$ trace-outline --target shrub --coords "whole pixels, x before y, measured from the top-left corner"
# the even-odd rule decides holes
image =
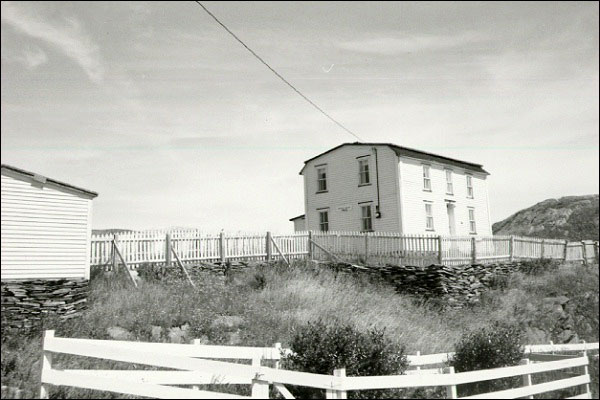
[[[455,354],[449,361],[450,365],[454,367],[456,372],[462,372],[505,367],[518,365],[519,361],[523,358],[524,350],[522,343],[524,332],[518,325],[511,325],[501,322],[496,322],[489,326],[464,334],[455,348]],[[496,391],[512,387],[515,378],[479,382],[459,386],[460,396]]]
[[[365,333],[357,330],[353,325],[340,323],[338,320],[329,326],[320,320],[316,322],[310,322],[295,330],[290,346],[293,353],[283,357],[283,366],[287,369],[313,373],[332,374],[335,368],[346,368],[347,376],[365,376],[402,374],[408,366],[404,346],[394,345],[385,334],[383,330],[373,328]],[[386,390],[372,391],[350,392],[348,398],[398,398],[398,391]],[[323,398],[324,394],[322,390],[301,387],[296,387],[294,391],[295,396],[301,398]]]

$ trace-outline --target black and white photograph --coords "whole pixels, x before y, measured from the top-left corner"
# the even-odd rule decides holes
[[[599,1],[280,1],[1,1],[1,399],[496,399],[599,399],[599,202],[600,170]]]

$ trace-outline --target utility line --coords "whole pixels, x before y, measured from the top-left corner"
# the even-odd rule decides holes
[[[248,46],[213,14],[199,1],[194,1],[208,14],[232,36],[255,57],[270,70],[281,80],[316,109],[342,129],[356,138],[360,141],[363,141],[360,137],[332,117],[320,107],[302,93],[274,69]]]

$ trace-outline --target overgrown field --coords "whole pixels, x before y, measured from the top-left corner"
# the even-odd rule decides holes
[[[459,310],[446,309],[435,303],[426,303],[417,298],[397,294],[391,286],[367,277],[338,274],[325,268],[298,262],[290,268],[280,265],[248,269],[227,277],[206,273],[193,290],[184,280],[177,282],[141,282],[137,290],[132,289],[126,279],[100,275],[91,281],[89,308],[83,316],[62,324],[53,320],[44,321],[45,329],[56,329],[56,336],[109,339],[109,331],[137,341],[184,341],[200,338],[207,344],[221,344],[270,346],[277,342],[288,346],[296,329],[308,322],[320,320],[326,323],[336,321],[352,325],[360,331],[368,331],[374,327],[385,330],[385,335],[394,342],[405,347],[408,354],[419,351],[423,354],[452,351],[465,331],[486,326],[498,321],[520,326],[525,330],[525,343],[546,343],[574,335],[589,342],[598,342],[598,267],[564,266],[557,271],[536,275],[515,274],[485,294],[477,305]],[[2,333],[2,385],[19,387],[34,397],[39,389],[41,335],[37,333],[28,336]],[[58,367],[73,368],[125,368],[118,363],[56,355],[54,361]],[[52,388],[52,397],[117,398],[121,395],[66,388]],[[598,396],[598,359],[590,369],[594,376],[594,395]],[[248,389],[228,388],[239,393]]]

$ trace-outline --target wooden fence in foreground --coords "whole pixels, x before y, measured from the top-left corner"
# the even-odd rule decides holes
[[[277,346],[266,348],[135,342],[62,338],[54,337],[54,331],[46,331],[44,337],[40,397],[49,398],[49,385],[66,386],[157,398],[212,398],[269,398],[269,390],[271,386],[287,399],[295,398],[285,385],[303,386],[325,390],[326,398],[337,399],[347,398],[347,391],[429,387],[446,387],[447,398],[457,398],[457,385],[521,376],[524,386],[462,398],[506,398],[529,397],[538,394],[567,388],[580,387],[579,394],[568,398],[591,398],[589,385],[588,358],[585,354],[573,356],[538,357],[538,363],[531,363],[528,358],[518,366],[458,373],[449,368],[434,376],[429,373],[414,371],[408,375],[348,377],[343,369],[334,370],[332,375],[307,373],[280,369],[278,363],[284,350]],[[51,363],[54,352],[136,364],[154,368],[165,368],[170,370],[147,370],[133,369],[119,370],[59,369]],[[251,397],[201,389],[201,385],[251,385]],[[532,375],[552,371],[571,370],[556,380],[535,384]],[[434,359],[430,356],[410,356],[408,360],[417,365],[425,365],[424,358]],[[251,365],[234,362],[216,361],[210,359],[231,360],[252,360]],[[271,366],[261,365],[265,362],[275,364]]]
[[[342,260],[355,262],[386,263],[401,265],[422,265],[439,264],[454,265],[545,258],[586,263],[598,263],[598,241],[567,242],[563,240],[534,238],[515,236],[470,237],[421,235],[405,235],[383,232],[303,232],[285,235],[259,234],[229,234],[207,235],[197,231],[174,231],[170,232],[139,231],[115,235],[93,235],[91,241],[91,266],[115,264],[118,260],[114,250],[116,245],[119,255],[131,269],[145,263],[171,263],[174,254],[184,263],[253,260],[261,260],[305,258],[322,260],[334,255]]]

